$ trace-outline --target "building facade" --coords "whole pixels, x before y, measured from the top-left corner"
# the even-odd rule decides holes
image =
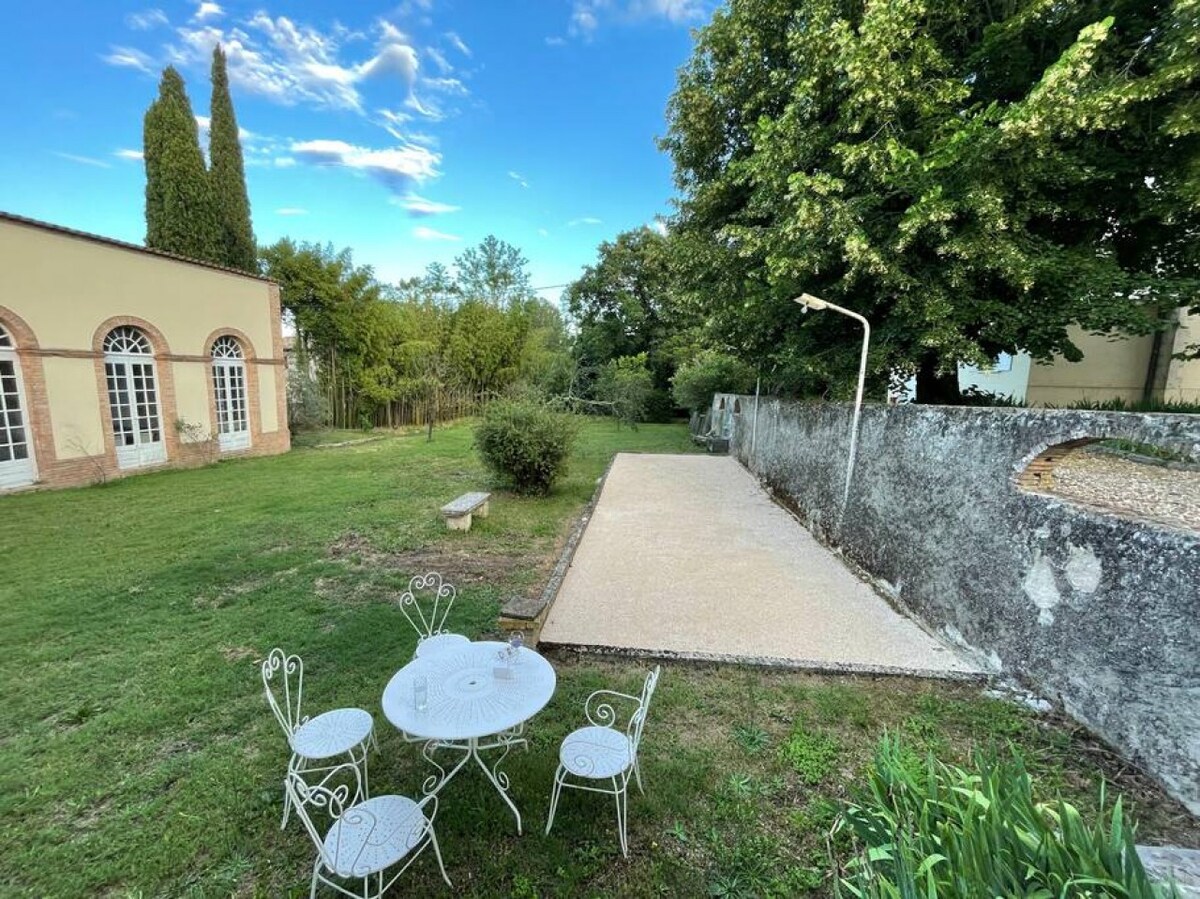
[[[87,484],[150,469],[201,464],[223,457],[274,454],[290,449],[279,286],[262,278],[35,221],[0,213],[0,492],[37,485],[55,487]]]

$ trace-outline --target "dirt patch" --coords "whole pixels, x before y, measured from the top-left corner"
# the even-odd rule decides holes
[[[225,660],[231,663],[239,662],[248,659],[255,658],[260,654],[255,649],[243,646],[237,647],[222,647],[220,651]]]
[[[375,570],[384,569],[401,573],[415,574],[436,571],[447,581],[458,587],[477,584],[492,584],[507,579],[514,571],[547,568],[548,560],[540,555],[491,553],[476,549],[466,550],[452,550],[433,547],[401,552],[388,552],[379,550],[364,536],[352,531],[342,536],[329,547],[329,557]]]

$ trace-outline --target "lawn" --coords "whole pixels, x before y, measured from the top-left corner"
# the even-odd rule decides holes
[[[140,476],[100,487],[0,498],[0,540],[5,560],[0,601],[0,896],[306,896],[314,849],[294,822],[279,831],[284,741],[263,700],[257,662],[276,644],[305,657],[307,710],[357,704],[375,714],[382,746],[370,765],[373,790],[415,794],[425,772],[416,750],[399,739],[378,711],[383,685],[411,656],[416,640],[391,600],[412,573],[437,568],[462,588],[450,624],[473,637],[494,631],[499,604],[511,594],[539,589],[571,524],[615,450],[687,452],[687,433],[681,426],[644,426],[635,431],[597,420],[586,424],[567,479],[546,499],[496,495],[490,516],[467,534],[445,532],[437,507],[486,481],[464,424],[437,431],[431,443],[414,433],[326,448],[317,439],[285,456]],[[1014,743],[1047,793],[1058,790],[1091,808],[1102,777],[1131,794],[1144,837],[1195,843],[1194,822],[1149,783],[1072,726],[984,696],[977,685],[771,672],[731,667],[666,665],[642,745],[647,794],[630,799],[630,859],[619,856],[609,799],[565,794],[552,837],[541,835],[559,740],[581,721],[583,699],[601,685],[635,690],[645,663],[558,655],[559,691],[529,728],[530,747],[506,763],[527,830],[517,838],[511,817],[482,777],[462,775],[443,792],[436,826],[456,892],[471,895],[756,895],[830,892],[826,835],[838,800],[851,789],[885,729],[953,761],[975,746]],[[448,894],[429,854],[402,879],[403,892]]]

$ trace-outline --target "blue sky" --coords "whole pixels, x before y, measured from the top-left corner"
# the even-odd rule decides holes
[[[432,261],[446,262],[491,232],[524,250],[537,286],[570,281],[594,259],[597,243],[670,211],[671,164],[655,147],[678,66],[688,60],[691,30],[711,14],[711,0],[419,0],[337,3],[308,0],[164,0],[146,3],[73,1],[11,5],[0,33],[0,56],[10,68],[0,87],[0,209],[138,243],[144,238],[141,124],[163,66],[173,62],[184,75],[196,115],[208,116],[210,48],[219,39],[227,49],[257,237],[265,243],[286,235],[348,246],[386,280],[419,273]]]

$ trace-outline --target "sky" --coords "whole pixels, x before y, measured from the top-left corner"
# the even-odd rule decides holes
[[[677,70],[691,55],[692,31],[711,16],[712,0],[429,0],[326,2],[316,0],[69,1],[6,4],[0,56],[8,70],[0,85],[0,210],[137,243],[144,239],[142,120],[163,67],[173,63],[184,77],[203,140],[209,111],[211,50],[218,40],[225,48],[242,141],[255,233],[262,244],[284,237],[348,247],[385,282],[421,273],[431,261],[446,263],[491,233],[522,249],[536,287],[568,283],[595,260],[598,243],[671,212],[671,161],[656,149]]]

